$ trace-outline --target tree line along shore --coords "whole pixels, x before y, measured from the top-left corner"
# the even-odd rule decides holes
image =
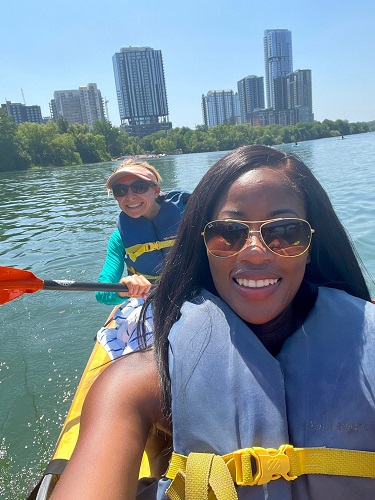
[[[209,128],[199,124],[194,130],[187,127],[175,128],[168,131],[161,131],[142,138],[130,136],[104,119],[95,123],[91,131],[87,125],[74,124],[69,125],[65,118],[60,117],[57,123],[51,122],[42,125],[28,122],[16,125],[4,110],[0,110],[0,171],[24,170],[33,166],[61,166],[105,162],[121,157],[152,154],[159,155],[181,153],[190,153],[231,150],[245,144],[257,144],[272,145],[284,143],[297,143],[301,141],[333,137],[344,137],[348,135],[375,131],[375,121],[350,123],[346,120],[325,120],[321,122],[299,123],[293,126],[270,125],[266,126],[259,126],[224,124]]]

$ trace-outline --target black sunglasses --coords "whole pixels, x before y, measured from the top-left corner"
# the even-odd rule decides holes
[[[263,243],[270,251],[279,256],[286,257],[297,257],[305,253],[310,246],[312,234],[314,231],[306,220],[295,218],[281,218],[267,221],[246,221],[230,220],[217,220],[207,223],[202,234],[207,249],[213,256],[223,258],[231,257],[239,253],[246,245],[249,238],[255,233],[259,233],[260,238]],[[260,224],[259,230],[251,230],[249,224]]]
[[[127,195],[129,187],[134,194],[144,194],[149,190],[151,186],[157,186],[153,182],[144,180],[138,180],[129,185],[125,184],[116,184],[112,187],[112,191],[115,197],[123,197]]]

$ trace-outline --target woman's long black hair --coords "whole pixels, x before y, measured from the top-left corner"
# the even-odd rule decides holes
[[[305,279],[312,283],[344,290],[353,295],[370,301],[370,295],[360,265],[360,260],[350,239],[338,218],[325,191],[308,167],[297,157],[289,155],[267,146],[253,145],[240,147],[216,162],[205,174],[190,197],[173,247],[167,258],[158,286],[146,301],[143,312],[152,302],[154,322],[154,346],[164,399],[163,408],[166,416],[170,415],[171,403],[168,363],[168,335],[174,323],[178,320],[183,302],[192,298],[203,288],[215,292],[203,239],[201,234],[207,222],[212,220],[219,199],[226,194],[231,184],[245,172],[254,169],[265,167],[277,170],[304,203],[307,219],[315,230],[310,251],[310,263],[306,266]]]

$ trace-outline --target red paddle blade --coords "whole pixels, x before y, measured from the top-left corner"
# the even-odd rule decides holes
[[[4,304],[13,300],[21,296],[25,293],[33,293],[39,290],[43,289],[44,282],[29,271],[2,266],[0,266],[0,304]]]

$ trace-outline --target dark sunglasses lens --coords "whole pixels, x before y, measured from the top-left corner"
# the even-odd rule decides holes
[[[291,257],[300,255],[305,252],[309,246],[311,239],[311,229],[309,225],[306,221],[290,219],[288,220],[271,222],[264,224],[261,228],[261,232],[264,242],[273,252],[279,255]]]
[[[152,183],[145,181],[139,180],[141,181],[136,181],[133,183],[129,185],[123,184],[117,184],[113,186],[112,190],[113,194],[117,197],[123,197],[127,195],[129,188],[130,188],[133,193],[136,194],[142,194],[147,192],[152,184]]]
[[[128,192],[129,186],[124,184],[117,184],[112,187],[112,191],[115,197],[122,197],[126,196]]]
[[[204,237],[207,248],[211,254],[220,257],[228,257],[239,252],[246,243],[249,231],[248,226],[240,222],[222,221],[213,221],[205,226]]]
[[[136,181],[130,185],[131,190],[136,194],[141,194],[146,193],[149,189],[151,185],[152,184],[146,181]]]

